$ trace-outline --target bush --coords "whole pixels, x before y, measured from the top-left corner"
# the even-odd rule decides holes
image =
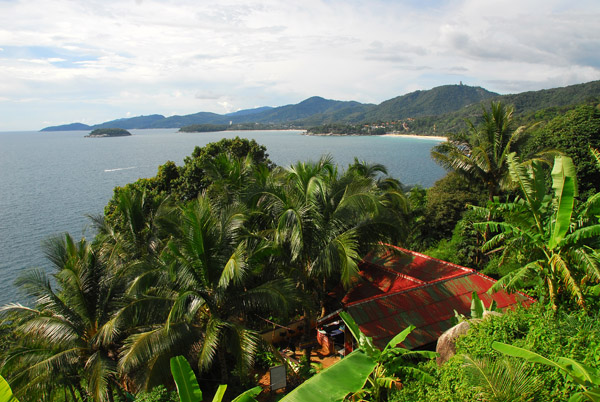
[[[179,398],[176,391],[168,391],[163,385],[159,385],[148,392],[139,392],[135,397],[135,402],[179,402]]]
[[[510,311],[499,317],[492,317],[472,326],[468,333],[457,341],[457,355],[440,368],[433,363],[426,364],[421,367],[430,373],[437,381],[432,385],[416,382],[407,383],[401,390],[396,392],[392,400],[397,401],[407,401],[426,400],[446,402],[477,400],[476,392],[464,369],[464,353],[475,359],[491,358],[496,359],[503,356],[491,348],[492,341],[497,341],[525,348],[554,360],[558,357],[569,357],[593,367],[600,368],[600,350],[599,346],[600,332],[600,314],[587,315],[581,312],[561,312],[553,313],[539,303],[527,309],[521,309]],[[533,401],[549,401],[568,400],[571,393],[579,388],[576,384],[567,380],[557,369],[538,364],[532,366],[532,375],[537,377],[542,383],[542,390],[534,396]]]

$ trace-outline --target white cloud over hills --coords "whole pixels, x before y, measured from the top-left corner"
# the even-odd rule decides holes
[[[0,130],[38,129],[44,126],[78,121],[91,124],[131,115],[158,113],[169,115],[209,111],[222,113],[264,105],[278,106],[298,102],[310,96],[375,103],[409,92],[461,81],[501,93],[512,93],[567,85],[600,79],[600,3],[596,0],[566,1],[561,0],[411,1],[374,0],[226,1],[4,0],[0,4]]]

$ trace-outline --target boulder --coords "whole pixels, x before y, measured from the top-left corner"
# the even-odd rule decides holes
[[[447,330],[439,337],[437,342],[436,351],[439,355],[436,360],[437,364],[440,366],[456,354],[456,341],[459,336],[466,334],[470,327],[470,320],[465,320]]]
[[[457,338],[467,333],[472,323],[480,322],[481,319],[470,319],[461,322],[447,330],[439,337],[437,342],[436,351],[440,356],[436,360],[438,365],[441,365],[447,361],[456,354],[456,342]],[[488,319],[490,317],[499,316],[503,315],[499,312],[496,311],[484,310],[482,319]]]

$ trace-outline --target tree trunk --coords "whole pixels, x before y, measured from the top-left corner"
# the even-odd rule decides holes
[[[310,327],[310,316],[309,312],[305,310],[304,313],[304,326],[303,341],[305,346],[304,351],[304,356],[306,360],[306,365],[310,366],[312,347],[311,345],[312,343]]]
[[[73,401],[76,402],[78,401],[74,390],[72,386],[70,385],[69,384],[68,388],[71,394],[72,398]],[[66,398],[65,399],[66,401]]]
[[[219,362],[221,374],[221,383],[223,384],[227,384],[228,376],[226,357],[225,353],[225,349],[222,343],[218,346],[218,352],[217,350]]]
[[[110,402],[114,402],[114,399],[112,387],[110,383],[108,383],[107,386],[108,401]]]
[[[85,402],[88,401],[88,397],[87,393],[83,390],[80,383],[76,383],[75,386],[75,387],[78,392],[80,396],[80,399]]]

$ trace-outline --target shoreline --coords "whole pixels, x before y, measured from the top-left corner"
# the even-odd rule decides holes
[[[424,139],[440,141],[448,141],[448,138],[445,136],[422,135],[411,134],[382,134],[381,137],[394,137],[413,138]]]
[[[448,138],[445,136],[421,135],[413,134],[394,134],[390,133],[386,134],[349,134],[325,133],[320,133],[318,134],[305,132],[301,135],[312,136],[338,136],[342,137],[347,136],[352,136],[375,137],[396,137],[411,138],[440,141],[443,142],[448,141]]]

